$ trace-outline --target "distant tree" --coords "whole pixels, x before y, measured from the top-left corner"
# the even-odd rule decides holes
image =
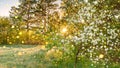
[[[18,23],[19,25],[17,26],[21,27],[20,23],[23,22],[25,22],[26,25],[23,27],[26,28],[27,34],[27,39],[29,42],[29,35],[30,25],[31,21],[30,21],[32,18],[34,14],[33,15],[34,10],[33,6],[35,5],[36,0],[19,0],[20,4],[18,7],[12,7],[11,11],[9,12],[11,13],[10,16],[15,23],[19,22]]]
[[[0,36],[1,40],[0,38],[0,44],[7,44],[8,43],[9,33],[10,28],[9,30],[10,26],[10,19],[5,17],[0,17]]]
[[[25,23],[27,25],[23,26],[26,27],[27,32],[28,34],[30,29],[33,29],[33,27],[37,27],[37,29],[40,29],[42,25],[44,30],[43,32],[45,33],[47,31],[47,27],[46,29],[48,20],[49,13],[51,10],[55,8],[53,2],[57,1],[55,0],[19,0],[20,4],[18,7],[12,7],[12,8],[10,12],[10,16],[15,23],[18,22],[19,25],[21,22],[21,21]],[[29,39],[29,34],[28,35],[28,41]],[[19,26],[20,28],[20,25]]]

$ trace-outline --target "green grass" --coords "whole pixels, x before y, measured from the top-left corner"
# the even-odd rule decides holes
[[[56,64],[52,61],[47,60],[45,59],[45,55],[46,51],[41,49],[39,48],[41,47],[29,45],[8,45],[6,46],[0,46],[0,68],[73,68],[74,66],[74,61],[63,61]],[[90,65],[93,64],[91,61],[88,60],[90,59],[83,58],[82,61],[81,59],[77,65],[77,68],[107,68],[105,65],[101,64],[102,63],[98,64],[94,64],[95,65],[93,66]],[[120,68],[120,64],[119,66],[120,63],[116,64],[112,63],[114,64],[108,64],[109,67],[108,68],[116,68]],[[19,56],[19,52],[23,54],[22,55],[20,54]]]
[[[9,46],[4,46],[6,47],[2,46],[0,48],[0,68],[2,67],[3,68],[7,68],[5,67],[10,68],[41,68],[44,64],[41,63],[41,61],[42,61],[44,57],[40,57],[44,55],[40,52],[43,52],[41,50],[35,51],[36,49],[33,50],[34,47],[35,47],[37,46],[32,46],[26,45],[25,46],[19,45],[17,46],[11,45]],[[23,54],[21,55],[19,55],[19,52]],[[32,49],[33,51],[34,52],[31,51]],[[40,59],[38,59],[39,56]],[[30,52],[32,53],[29,53]]]

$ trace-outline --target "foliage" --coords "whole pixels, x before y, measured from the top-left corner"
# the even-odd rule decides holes
[[[76,68],[80,66],[84,68],[93,68],[98,67],[100,66],[104,68],[113,67],[113,68],[118,66],[116,65],[120,63],[120,45],[120,9],[117,7],[120,7],[120,1],[116,0],[112,1],[113,0],[70,0],[72,1],[66,0],[62,0],[60,1],[60,5],[56,4],[55,5],[56,0],[20,0],[20,5],[17,7],[12,7],[11,11],[10,12],[10,16],[12,21],[6,18],[0,18],[1,31],[0,33],[1,33],[0,37],[1,37],[0,43],[5,44],[3,43],[16,44],[44,44],[45,52],[41,53],[42,51],[37,54],[33,55],[37,55],[37,59],[41,60],[35,62],[41,63],[43,61],[42,63],[47,63],[48,63],[48,67],[58,67],[58,68],[63,66],[66,67]],[[45,60],[42,60],[40,58],[44,59]]]
[[[7,40],[9,37],[9,35],[8,35],[10,31],[9,29],[10,27],[10,23],[9,18],[1,17],[0,18],[0,36],[1,40],[0,38],[0,44],[4,44],[7,43],[8,40]]]
[[[66,62],[67,62],[65,57],[70,58],[76,58],[74,59],[68,59],[71,60],[75,60],[75,63],[82,60],[80,56],[89,58],[92,62],[96,64],[99,63],[104,63],[103,66],[104,64],[107,68],[107,64],[118,63],[120,59],[118,54],[120,53],[119,48],[120,43],[119,42],[120,38],[119,29],[120,29],[118,25],[115,24],[119,24],[119,13],[116,13],[120,11],[119,10],[116,6],[115,8],[116,5],[111,7],[105,7],[112,3],[112,1],[92,1],[88,2],[87,0],[85,1],[77,1],[79,0],[73,1],[67,1],[65,0],[64,3],[65,4],[62,8],[66,10],[66,14],[67,14],[64,19],[62,23],[67,22],[67,25],[64,26],[69,26],[69,24],[73,24],[76,29],[76,31],[74,31],[74,33],[67,35],[63,36],[65,37],[60,36],[59,31],[59,30],[53,34],[51,34],[55,36],[50,36],[50,39],[53,39],[52,44],[47,45],[51,47],[50,45],[57,46],[57,44],[59,48],[61,48],[63,47],[64,54],[63,54],[63,58],[62,59]],[[114,3],[117,3],[117,6],[119,6],[119,1],[115,1]],[[81,26],[77,24],[80,24],[84,26],[79,27]],[[73,30],[75,29],[71,27],[70,29]],[[69,50],[70,49],[72,45],[73,50],[71,49]],[[64,50],[64,49],[67,50],[69,51],[65,51]],[[69,54],[66,53],[68,52],[71,54]],[[65,53],[66,54],[68,55],[64,55]],[[65,46],[69,45],[68,46],[68,47]],[[73,38],[68,38],[71,37]],[[101,5],[102,3],[102,7]],[[59,28],[60,30],[60,27]],[[64,27],[63,28],[64,30]],[[66,32],[67,34],[67,31]]]

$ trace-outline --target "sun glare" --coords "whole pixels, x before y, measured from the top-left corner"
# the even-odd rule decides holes
[[[61,33],[66,33],[68,31],[66,27],[64,27],[61,31]]]

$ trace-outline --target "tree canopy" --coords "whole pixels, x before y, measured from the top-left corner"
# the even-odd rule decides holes
[[[47,49],[46,57],[50,60],[48,61],[54,64],[52,65],[56,65],[60,66],[62,64],[61,63],[66,65],[70,63],[67,62],[74,63],[74,68],[76,68],[81,64],[84,66],[90,65],[88,64],[81,63],[87,60],[88,59],[91,65],[92,68],[101,66],[107,68],[109,67],[109,64],[119,64],[120,62],[120,7],[120,1],[118,0],[19,0],[20,4],[18,7],[12,7],[10,11],[10,20],[7,18],[0,18],[0,23],[1,29],[0,34],[1,32],[0,38],[5,37],[4,39],[0,40],[0,43],[4,43],[13,44],[17,43],[18,44],[44,44]],[[56,54],[60,54],[57,57]],[[52,55],[51,54],[51,53],[56,53]]]

